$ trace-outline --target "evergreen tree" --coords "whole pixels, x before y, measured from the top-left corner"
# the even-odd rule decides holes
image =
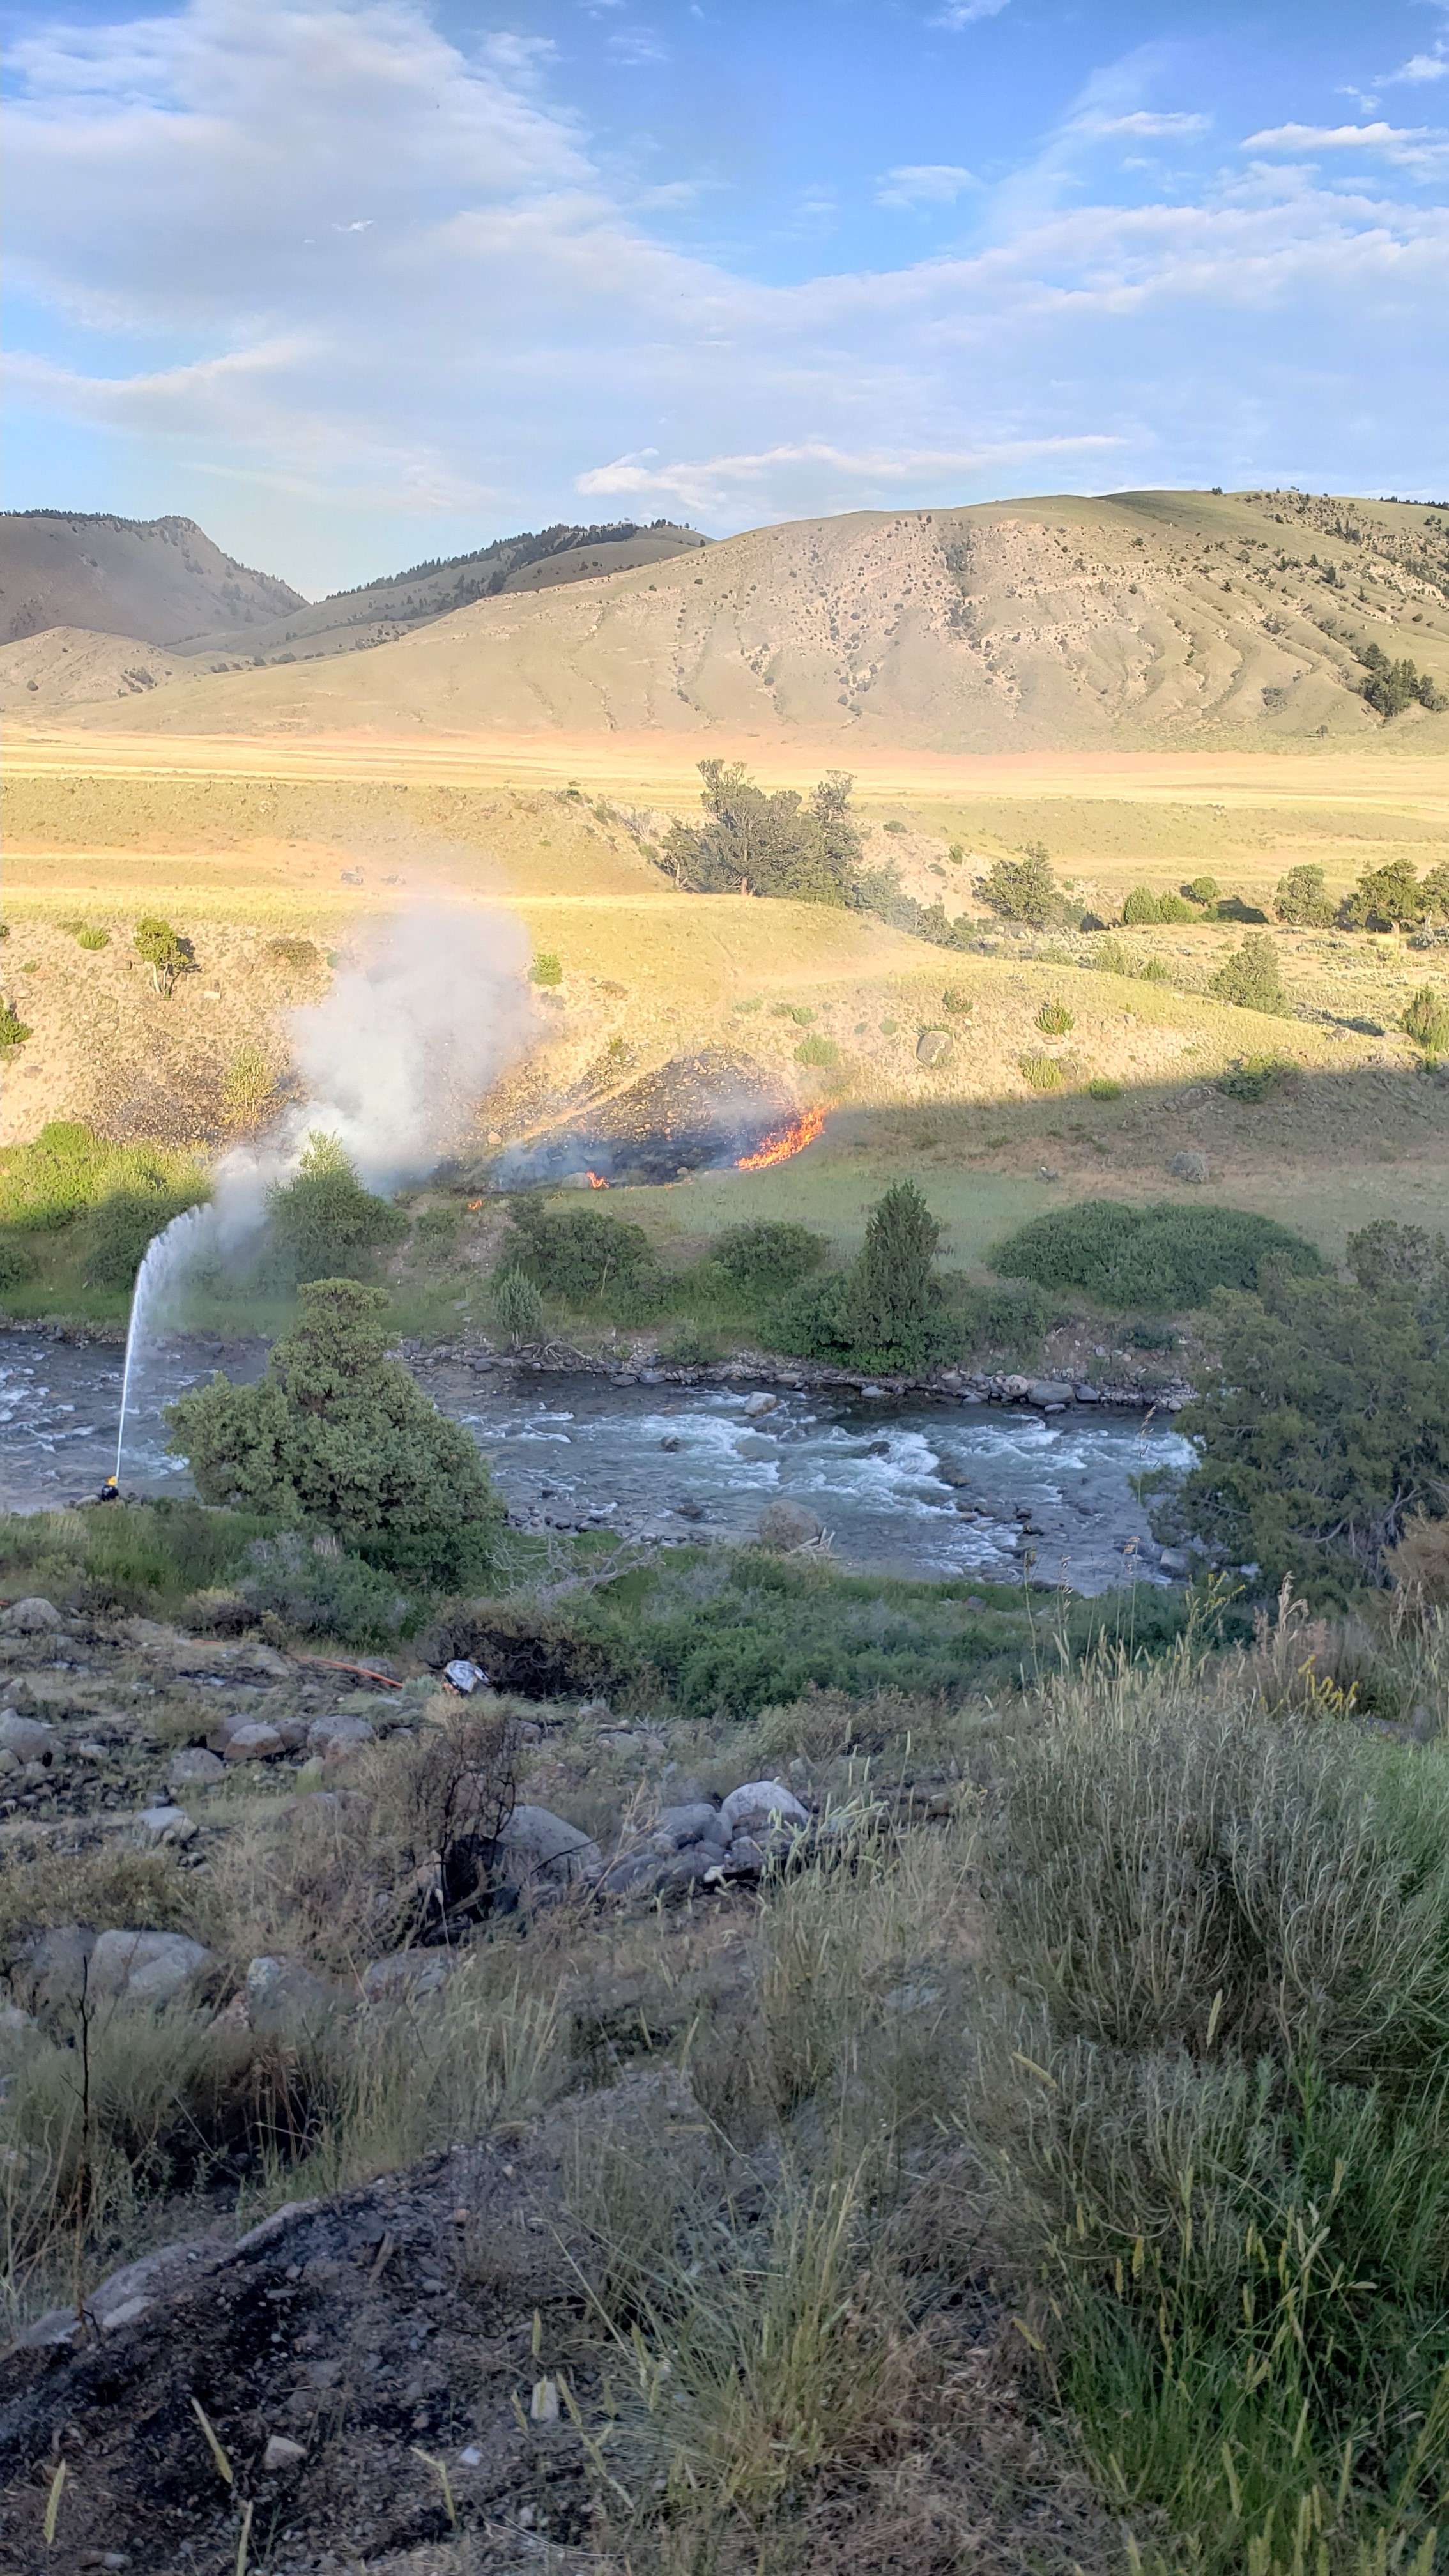
[[[1270,934],[1250,933],[1211,979],[1209,988],[1217,999],[1239,1007],[1270,1014],[1288,1015],[1291,1007],[1281,979],[1277,952]]]
[[[386,1356],[385,1293],[351,1279],[328,1279],[301,1288],[299,1322],[273,1347],[262,1383],[239,1388],[221,1376],[166,1408],[171,1449],[187,1458],[202,1501],[258,1512],[286,1530],[329,1531],[366,1560],[404,1578],[455,1589],[481,1577],[489,1562],[492,1528],[502,1515],[484,1461],[469,1433],[443,1417],[402,1366]]]
[[[401,1239],[407,1230],[407,1217],[363,1186],[338,1137],[319,1131],[311,1132],[293,1178],[268,1193],[268,1215],[281,1266],[292,1282],[366,1274],[376,1251]]]
[[[932,1270],[941,1230],[915,1183],[908,1180],[894,1184],[870,1214],[862,1251],[851,1273],[843,1317],[851,1344],[863,1357],[865,1365],[912,1367],[922,1365],[934,1350],[940,1298]]]

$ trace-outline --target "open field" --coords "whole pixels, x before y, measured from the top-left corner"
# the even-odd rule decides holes
[[[1277,933],[1289,991],[1313,1019],[1280,1020],[1223,1008],[1204,989],[1240,927],[1195,922],[1125,935],[1130,952],[1160,960],[1171,980],[1153,984],[1083,970],[1087,943],[1027,937],[987,924],[978,949],[946,953],[854,914],[676,892],[640,849],[698,794],[692,757],[678,744],[589,740],[469,746],[71,739],[17,743],[5,787],[8,851],[3,987],[35,1034],[7,1071],[1,1137],[18,1140],[55,1115],[95,1117],[170,1141],[224,1141],[227,1069],[257,1050],[284,1075],[286,1011],[323,990],[324,964],[377,916],[430,895],[519,913],[535,945],[560,955],[564,983],[536,1007],[538,1049],[526,1091],[480,1110],[478,1147],[504,1114],[531,1133],[566,1115],[611,1040],[626,1050],[629,1077],[708,1043],[748,1056],[781,1085],[832,1112],[820,1143],[773,1172],[705,1175],[648,1198],[651,1226],[688,1235],[739,1214],[801,1212],[849,1245],[871,1192],[905,1160],[928,1182],[959,1262],[973,1262],[1001,1225],[1070,1191],[1175,1192],[1167,1165],[1185,1147],[1209,1155],[1212,1194],[1289,1218],[1329,1247],[1373,1214],[1433,1215],[1449,1174],[1449,1092],[1426,1076],[1394,1026],[1409,992],[1438,969],[1396,937]],[[871,858],[894,858],[910,892],[976,914],[969,879],[993,857],[1043,839],[1059,875],[1109,917],[1134,883],[1160,890],[1204,871],[1253,909],[1288,865],[1316,861],[1335,895],[1394,854],[1434,865],[1449,838],[1449,783],[1438,760],[1387,758],[1376,749],[1348,754],[1000,758],[872,757],[855,790]],[[130,953],[131,924],[158,911],[194,938],[198,969],[163,1000]],[[1256,1107],[1226,1099],[1212,1085],[1237,1058],[1270,1053],[1296,1069],[1296,1081]],[[1062,1089],[1034,1096],[1019,1067],[1037,1049],[1061,1060]],[[765,784],[810,782],[820,755],[798,751],[761,767]],[[931,1070],[916,1062],[918,1032],[950,1025],[951,1060]],[[278,934],[315,943],[315,969],[284,965],[267,947]],[[815,1070],[794,1060],[805,1030],[838,1048],[838,1064]],[[1073,1011],[1070,1035],[1042,1041],[1035,1014],[1056,998]],[[64,924],[85,920],[111,934],[107,948],[84,953]],[[1090,1099],[1091,1078],[1120,1082],[1120,1101]],[[972,1007],[948,1022],[947,988]]]

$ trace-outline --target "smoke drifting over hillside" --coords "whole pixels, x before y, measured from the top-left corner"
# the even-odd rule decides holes
[[[324,1000],[293,1013],[290,1030],[293,1058],[308,1097],[290,1116],[282,1150],[295,1149],[307,1131],[318,1128],[337,1134],[368,1186],[386,1188],[423,1171],[462,1136],[474,1104],[523,1048],[535,1022],[526,977],[529,949],[524,929],[510,915],[435,902],[392,917],[359,939],[357,958],[340,967]]]

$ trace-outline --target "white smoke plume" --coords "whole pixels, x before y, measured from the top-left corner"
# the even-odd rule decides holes
[[[310,1129],[336,1133],[368,1186],[385,1189],[422,1172],[464,1137],[476,1102],[523,1049],[536,1023],[526,980],[529,944],[520,923],[501,910],[481,910],[437,901],[391,917],[361,936],[356,961],[340,967],[323,1002],[295,1011],[290,1028],[293,1059],[308,1096],[289,1119],[284,1144],[294,1151]]]

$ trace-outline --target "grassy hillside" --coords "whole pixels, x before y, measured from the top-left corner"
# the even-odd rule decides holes
[[[1395,1027],[1410,991],[1449,972],[1401,938],[1275,930],[1290,997],[1313,1017],[1271,1018],[1222,1006],[1206,988],[1243,926],[1213,919],[1117,934],[1129,965],[1155,964],[1164,981],[1092,970],[1092,938],[1021,934],[980,914],[971,880],[992,858],[1044,837],[1057,868],[1107,918],[1135,883],[1166,889],[1208,870],[1245,911],[1264,908],[1288,865],[1318,861],[1334,896],[1397,852],[1423,871],[1444,853],[1443,801],[1433,768],[1349,762],[993,768],[982,791],[877,763],[860,804],[872,857],[900,854],[907,884],[984,923],[968,951],[941,951],[854,914],[674,892],[643,846],[691,801],[690,765],[666,747],[651,779],[627,751],[611,792],[511,781],[507,766],[420,753],[381,758],[272,744],[264,751],[57,744],[13,753],[6,791],[9,938],[0,947],[0,990],[34,1032],[8,1068],[0,1138],[19,1141],[61,1115],[168,1144],[221,1143],[273,1109],[287,1078],[286,1012],[326,989],[327,964],[371,917],[429,891],[521,913],[536,945],[560,956],[563,982],[536,1010],[536,1050],[498,1098],[479,1105],[471,1142],[544,1135],[672,1058],[712,1045],[753,1060],[775,1088],[830,1112],[821,1140],[787,1165],[626,1195],[669,1240],[753,1215],[803,1215],[849,1249],[869,1198],[904,1165],[920,1173],[964,1263],[1013,1221],[1090,1189],[1135,1197],[1192,1190],[1169,1170],[1180,1151],[1207,1157],[1210,1195],[1288,1218],[1329,1249],[1377,1214],[1438,1222],[1449,1165],[1449,1097]],[[161,997],[130,946],[136,919],[159,912],[193,940],[196,969]],[[1216,1087],[1237,1060],[1269,1057],[1283,1069],[1257,1102]],[[917,1059],[922,1031],[947,1028],[952,1050],[937,1067]],[[1041,1056],[1060,1066],[1059,1087],[1034,1091],[1022,1064]],[[1037,1014],[1055,1000],[1073,1015],[1069,1032],[1043,1033]],[[797,1061],[809,1037],[836,1050],[833,1064]],[[312,962],[273,949],[277,938],[310,942]],[[107,947],[80,947],[79,923],[107,933]]]
[[[481,600],[399,641],[321,665],[173,681],[138,711],[104,702],[74,719],[90,728],[226,735],[283,731],[470,736],[555,730],[747,741],[828,740],[850,759],[888,748],[990,751],[1123,745],[1366,744],[1384,734],[1400,750],[1449,743],[1449,716],[1415,703],[1387,722],[1361,695],[1368,645],[1429,675],[1429,695],[1449,695],[1449,525],[1431,508],[1302,496],[1141,493],[1098,499],[1049,497],[927,512],[863,513],[753,531],[706,550],[555,592]]]

